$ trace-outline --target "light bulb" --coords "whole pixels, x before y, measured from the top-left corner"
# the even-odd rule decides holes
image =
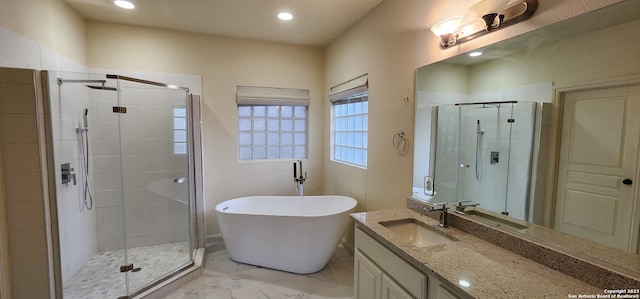
[[[114,3],[117,6],[124,9],[128,9],[130,10],[135,8],[135,6],[132,2],[124,0],[115,0]]]
[[[293,19],[293,15],[290,13],[286,12],[282,12],[278,14],[278,18],[281,20],[285,20],[286,21],[291,20]]]

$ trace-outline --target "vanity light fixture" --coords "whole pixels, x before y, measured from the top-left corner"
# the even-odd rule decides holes
[[[485,23],[486,27],[486,31],[490,31],[496,29],[500,27],[504,21],[505,14],[500,13],[506,6],[510,0],[481,0],[481,1],[472,6],[469,10],[469,12],[473,17],[478,18],[482,18]]]
[[[437,36],[441,37],[440,46],[446,48],[455,44],[457,40],[457,34],[455,34],[461,21],[464,18],[461,16],[456,16],[444,20],[431,27],[431,31]]]
[[[135,4],[133,2],[125,0],[115,0],[114,3],[117,6],[121,8],[131,10],[135,8]]]
[[[482,55],[482,52],[476,51],[472,51],[474,52],[470,52],[468,55],[468,56],[473,57],[477,57]]]
[[[281,12],[277,15],[280,20],[288,21],[293,19],[293,15],[291,13],[285,12]]]
[[[538,5],[538,0],[519,0],[509,5],[509,0],[481,0],[470,8],[467,16],[449,18],[439,22],[431,28],[432,32],[440,38],[440,44],[441,48],[445,49],[457,44],[462,43],[501,28],[521,22],[530,18],[536,12]],[[466,21],[461,24],[464,19]]]

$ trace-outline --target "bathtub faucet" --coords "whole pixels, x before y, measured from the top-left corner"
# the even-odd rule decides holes
[[[305,195],[304,194],[304,183],[307,179],[307,173],[303,171],[302,165],[302,161],[298,159],[298,161],[293,163],[293,174],[294,180],[297,186],[298,195],[301,196]],[[298,177],[297,173],[297,169],[299,168],[300,175]]]

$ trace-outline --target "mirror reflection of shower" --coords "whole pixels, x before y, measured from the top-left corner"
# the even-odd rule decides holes
[[[482,176],[482,154],[482,142],[484,133],[485,132],[481,130],[480,120],[478,118],[477,122],[476,139],[476,147],[475,168],[475,174],[476,180],[480,181]]]
[[[436,195],[433,201],[438,202],[472,201],[479,204],[479,208],[506,214],[525,221],[529,216],[530,205],[529,196],[530,191],[528,183],[531,169],[536,111],[536,103],[530,102],[507,101],[502,102],[465,103],[438,105],[435,111],[435,148],[434,183]]]

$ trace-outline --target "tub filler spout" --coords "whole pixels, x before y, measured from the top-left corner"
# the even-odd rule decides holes
[[[296,184],[296,189],[299,196],[304,196],[304,183],[307,179],[307,173],[303,171],[302,165],[302,161],[298,159],[298,161],[293,163],[293,173],[294,181]],[[297,173],[297,169],[299,168],[299,172],[300,174],[298,177]]]

